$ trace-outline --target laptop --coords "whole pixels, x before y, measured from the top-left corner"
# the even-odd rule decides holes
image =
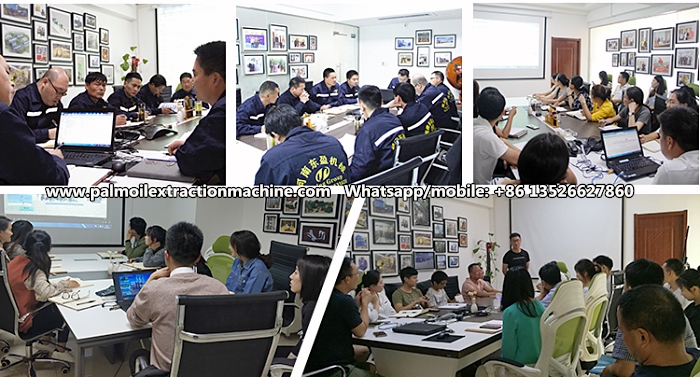
[[[623,179],[629,181],[647,176],[656,173],[660,165],[644,155],[638,133],[636,128],[625,128],[625,129],[601,131],[601,136],[603,143],[603,148],[605,153],[607,166]]]
[[[115,142],[114,136],[115,132],[116,115],[113,110],[66,110],[61,112],[56,138],[55,148],[62,151],[65,163],[80,166],[93,166],[102,164],[113,157]]]
[[[380,89],[382,97],[382,103],[385,104],[390,102],[395,99],[394,95],[393,90],[389,89]]]
[[[412,323],[397,327],[393,328],[393,332],[415,335],[427,336],[444,330],[448,327],[446,325],[442,325],[430,324],[420,322],[418,323]]]
[[[112,277],[117,303],[122,310],[127,311],[133,302],[136,296],[140,290],[154,271],[129,271],[125,272],[113,272]]]

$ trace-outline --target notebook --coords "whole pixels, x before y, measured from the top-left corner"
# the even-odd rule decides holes
[[[61,112],[56,138],[55,148],[62,151],[65,163],[80,166],[92,166],[99,165],[111,159],[114,154],[116,114],[111,110],[65,110]]]
[[[626,128],[617,130],[601,131],[601,136],[605,153],[607,166],[623,179],[628,181],[644,177],[655,173],[661,165],[644,156],[638,133],[636,128]]]
[[[195,178],[182,175],[176,162],[172,162],[152,160],[146,160],[141,162],[140,162],[127,171],[127,176],[131,177],[152,179],[193,183]]]
[[[122,310],[127,311],[138,293],[153,272],[154,271],[130,271],[126,272],[114,272],[112,275],[116,298],[117,303]]]
[[[444,330],[448,327],[445,325],[428,324],[420,322],[418,323],[412,323],[397,327],[392,329],[394,332],[407,334],[427,336]]]

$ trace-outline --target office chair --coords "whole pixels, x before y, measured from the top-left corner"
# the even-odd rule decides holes
[[[692,377],[700,377],[700,358],[696,363],[690,375]]]
[[[368,185],[417,185],[418,169],[423,162],[422,157],[415,157],[399,165],[353,183],[357,185],[363,184]]]
[[[229,248],[230,242],[230,236],[227,235],[223,235],[218,237],[212,245],[212,251],[215,253],[221,253],[229,255],[231,255],[231,252]]]
[[[400,283],[385,283],[384,288],[384,290],[389,300],[392,301],[392,297],[394,292],[403,284]],[[393,301],[392,304],[393,306]]]
[[[212,277],[219,281],[223,284],[226,284],[227,277],[230,275],[233,263],[235,259],[230,255],[225,254],[221,253],[217,253],[212,255],[207,259],[206,263],[212,273]]]
[[[172,94],[172,86],[168,85],[166,85],[162,91],[161,94],[161,98],[162,98],[164,102],[170,102]],[[179,83],[178,86],[180,85]]]
[[[607,282],[607,275],[603,273],[597,273],[593,278],[589,291],[584,298],[586,314],[586,332],[581,347],[581,354],[580,359],[582,369],[588,371],[594,367],[604,352],[604,346],[602,333],[603,329],[603,323],[607,310],[608,303]]]
[[[288,244],[276,241],[271,241],[270,246],[270,255],[273,259],[273,263],[269,270],[273,279],[273,291],[288,291],[288,298],[285,302],[284,308],[282,333],[287,337],[301,330],[301,311],[302,303],[299,296],[290,291],[289,281],[289,276],[295,271],[297,262],[299,258],[307,254],[308,248],[303,246]]]
[[[66,374],[70,371],[71,367],[69,363],[65,361],[48,357],[48,353],[44,351],[33,352],[33,344],[45,336],[60,330],[60,328],[51,329],[42,333],[29,335],[20,333],[19,324],[25,319],[19,317],[19,310],[11,290],[9,279],[6,273],[7,269],[7,258],[4,250],[0,257],[2,284],[0,284],[0,305],[3,309],[0,312],[0,329],[11,333],[21,340],[25,342],[25,355],[11,354],[5,355],[0,361],[0,372],[15,367],[20,364],[27,364],[28,368],[28,375],[32,377],[36,377],[36,372],[34,368],[34,364],[39,363],[48,363],[61,365],[61,373]],[[33,314],[54,304],[46,304],[32,312]],[[10,358],[19,358],[13,363]],[[9,346],[7,350],[5,353],[9,352]]]
[[[458,276],[454,275],[456,276],[449,276],[445,288],[444,288],[446,293],[450,299],[454,299],[456,295],[460,294],[460,284],[459,286]]]
[[[394,166],[397,166],[404,162],[408,161],[416,156],[421,157],[422,163],[418,169],[418,175],[417,180],[418,184],[422,184],[427,174],[435,159],[439,155],[440,149],[440,140],[445,130],[438,130],[427,134],[414,136],[407,138],[398,140],[396,143],[395,159]]]
[[[416,286],[422,293],[424,295],[426,295],[428,290],[432,285],[432,283],[430,280],[426,280],[426,281],[419,282]]]
[[[540,318],[541,350],[537,363],[533,366],[529,366],[503,358],[488,360],[477,370],[477,377],[487,376],[491,377],[500,376],[500,369],[505,369],[513,374],[528,377],[546,377],[552,375],[567,377],[576,377],[580,375],[579,358],[581,342],[584,336],[586,329],[585,305],[583,299],[581,282],[576,280],[564,282],[557,287],[551,303]]]
[[[632,76],[631,75],[628,81],[628,83],[632,86],[636,86],[636,77]]]
[[[606,313],[608,326],[607,335],[604,339],[606,344],[612,345],[614,341],[618,328],[618,322],[616,313],[620,298],[623,293],[624,287],[624,273],[621,271],[612,271],[612,291],[610,295],[608,308]]]
[[[608,81],[609,82],[611,82],[612,84],[613,80],[613,75],[609,73],[608,75],[607,73]]]

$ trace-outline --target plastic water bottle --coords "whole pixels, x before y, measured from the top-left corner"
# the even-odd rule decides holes
[[[500,311],[501,301],[501,297],[502,297],[501,293],[497,293],[494,298],[493,301],[493,306],[495,311]]]

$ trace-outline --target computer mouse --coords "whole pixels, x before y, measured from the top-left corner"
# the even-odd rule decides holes
[[[126,171],[126,164],[124,161],[120,160],[113,160],[111,170],[117,173],[121,173],[125,171]]]
[[[449,334],[449,333],[446,332],[442,332],[438,334],[437,339],[444,339],[448,338]]]

